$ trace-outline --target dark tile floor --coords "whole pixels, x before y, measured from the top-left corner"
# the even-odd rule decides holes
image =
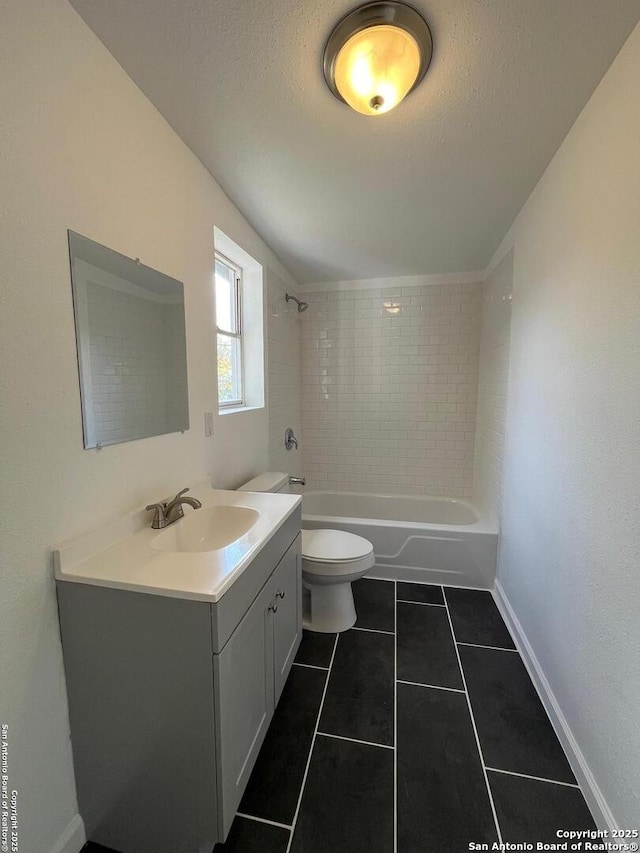
[[[592,829],[596,826],[517,650],[488,592],[364,579],[353,585],[358,618],[355,628],[338,636],[306,633],[227,842],[216,846],[214,853],[461,853],[473,842],[518,842],[555,841],[557,829]],[[87,845],[86,852],[106,853],[103,848]]]

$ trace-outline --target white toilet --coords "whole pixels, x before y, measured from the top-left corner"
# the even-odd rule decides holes
[[[373,567],[375,560],[372,544],[364,538],[347,532],[333,529],[302,530],[302,570],[303,586],[306,592],[303,601],[303,626],[310,631],[333,633],[347,630],[355,624],[356,616],[351,583],[362,577]],[[262,492],[290,492],[289,475],[269,471],[252,479],[239,488],[243,491]]]

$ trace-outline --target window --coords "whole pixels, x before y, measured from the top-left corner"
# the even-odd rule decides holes
[[[265,407],[264,297],[264,271],[262,265],[245,250],[215,226],[214,234],[215,268],[212,285],[215,289],[215,298],[217,321],[217,370],[219,414],[231,417]]]
[[[216,252],[215,267],[215,292],[217,323],[217,352],[219,408],[243,406],[243,349],[242,326],[242,269],[234,264],[222,255]]]

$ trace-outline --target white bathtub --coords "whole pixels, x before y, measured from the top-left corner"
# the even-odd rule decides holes
[[[468,502],[446,498],[313,491],[303,494],[303,527],[310,529],[328,527],[344,530],[363,536],[373,543],[377,563],[369,573],[371,577],[492,589],[495,578],[498,534],[496,526]]]

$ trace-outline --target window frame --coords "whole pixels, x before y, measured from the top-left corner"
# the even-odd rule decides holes
[[[215,250],[215,263],[221,263],[233,272],[233,300],[235,304],[235,325],[236,331],[221,329],[217,322],[218,310],[217,299],[216,303],[216,354],[218,338],[221,335],[237,342],[239,369],[236,377],[239,390],[239,397],[232,400],[220,401],[219,382],[219,373],[217,369],[218,397],[218,409],[222,410],[240,408],[245,406],[245,383],[244,370],[245,366],[242,307],[243,268],[220,251]],[[215,280],[215,265],[214,268],[214,299],[216,295]]]

